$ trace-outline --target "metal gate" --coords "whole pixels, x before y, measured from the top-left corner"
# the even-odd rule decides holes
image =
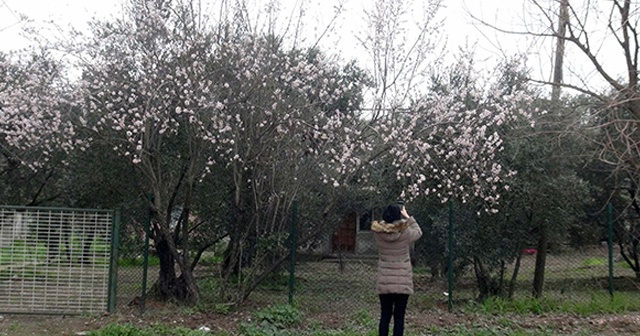
[[[117,212],[106,210],[0,206],[0,312],[9,313],[50,314],[75,314],[105,312],[113,310],[115,301],[115,272],[117,257],[112,251],[117,251],[117,235],[119,223]]]

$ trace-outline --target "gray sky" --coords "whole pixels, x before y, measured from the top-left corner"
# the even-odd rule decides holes
[[[0,50],[6,51],[26,46],[29,42],[19,36],[22,28],[25,24],[20,18],[25,15],[36,24],[53,21],[63,27],[70,25],[77,27],[86,27],[86,22],[93,17],[102,17],[116,14],[121,7],[120,0],[87,1],[83,0],[0,0]],[[445,31],[450,39],[450,49],[454,50],[459,45],[463,44],[468,36],[473,42],[477,39],[484,39],[470,23],[465,12],[465,0],[447,0],[441,14],[445,19]],[[344,45],[342,48],[346,53],[353,42],[349,37],[359,32],[363,15],[362,11],[368,4],[368,0],[345,0],[347,11],[337,23],[341,33]],[[471,9],[482,15],[493,15],[507,9],[503,4],[507,1],[493,0],[482,0],[482,6],[478,6],[476,1],[466,1],[472,4]],[[323,19],[328,20],[328,15],[322,16],[323,11],[308,14],[319,21]],[[496,53],[493,46],[483,43],[483,52]],[[321,8],[330,8],[331,6],[320,6],[319,3],[337,2],[332,0],[316,1],[311,3]],[[294,0],[281,0],[284,4],[297,2]],[[42,34],[55,34],[56,32],[46,32]],[[520,1],[509,1],[512,5]],[[498,8],[497,3],[503,3]],[[416,0],[415,3],[420,3],[420,0]]]
[[[444,33],[449,40],[447,50],[454,52],[467,41],[471,43],[478,42],[476,53],[476,64],[490,70],[505,51],[509,54],[526,51],[530,56],[529,65],[534,68],[535,76],[542,79],[551,79],[551,57],[552,43],[534,43],[522,36],[507,35],[485,27],[479,27],[470,17],[470,13],[487,21],[503,27],[521,27],[525,22],[534,20],[523,6],[524,0],[446,0],[440,14],[444,21]],[[21,18],[24,14],[37,26],[48,21],[53,21],[63,28],[70,25],[81,29],[86,28],[86,23],[93,17],[102,17],[117,14],[121,7],[121,0],[103,0],[99,1],[77,0],[0,0],[0,51],[7,51],[28,46],[29,42],[19,35],[26,23]],[[372,0],[343,0],[347,12],[335,23],[337,32],[325,38],[325,48],[332,48],[346,58],[359,57],[363,51],[356,48],[357,42],[354,36],[360,32],[363,26],[363,10],[370,6]],[[327,23],[330,18],[331,4],[341,0],[311,0],[311,6],[317,6],[318,11],[309,11],[310,24],[316,23],[319,27]],[[61,33],[54,30],[44,30],[41,34],[46,37]],[[284,6],[298,2],[300,0],[281,0]],[[420,4],[422,0],[413,0],[415,4]],[[310,32],[318,32],[312,26]],[[568,73],[565,78],[572,75]],[[253,0],[259,2],[265,0]]]

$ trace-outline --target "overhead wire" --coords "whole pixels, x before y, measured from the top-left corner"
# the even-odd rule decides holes
[[[6,8],[16,20],[17,21],[13,23],[6,27],[2,28],[0,28],[0,32],[2,32],[15,26],[21,23],[23,21],[22,20],[11,8],[7,3],[6,0],[0,0],[2,2],[2,6],[1,4],[0,8]]]

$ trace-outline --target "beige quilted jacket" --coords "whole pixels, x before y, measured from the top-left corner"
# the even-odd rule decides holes
[[[412,267],[410,259],[410,245],[421,237],[422,232],[414,217],[389,223],[373,221],[371,230],[375,232],[375,237],[378,249],[378,270],[376,284],[376,290],[377,294],[387,294],[391,293],[400,294],[413,294],[413,278]]]

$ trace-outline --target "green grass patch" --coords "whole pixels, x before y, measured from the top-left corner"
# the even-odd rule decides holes
[[[586,299],[562,300],[545,297],[541,298],[525,297],[513,299],[508,299],[497,297],[493,297],[486,300],[480,305],[479,311],[487,314],[498,315],[507,313],[528,314],[538,314],[559,312],[566,313],[573,313],[585,316],[596,314],[613,314],[631,311],[636,311],[640,310],[640,295],[616,294],[612,297],[607,293],[594,292]]]
[[[618,267],[629,270],[632,267],[625,261],[620,261],[615,263],[615,267]]]
[[[119,258],[118,265],[122,267],[134,267],[143,266],[144,262],[144,258],[142,257],[127,257],[123,258]],[[159,266],[160,262],[159,263],[159,258],[156,256],[149,256],[148,259],[148,265],[151,266]]]
[[[19,277],[22,279],[26,278],[29,279],[44,279],[48,277],[53,278],[60,277],[60,273],[53,271],[43,271],[42,268],[37,265],[28,265],[24,266],[19,266],[13,267],[9,269],[3,269],[0,273],[0,279],[10,279],[15,276]]]
[[[212,333],[207,331],[195,330],[182,327],[171,327],[163,325],[157,325],[139,328],[129,324],[110,324],[99,330],[86,333],[90,336],[155,336],[159,335],[168,336],[196,336],[229,335],[226,333]]]
[[[223,260],[223,256],[221,254],[219,255],[206,255],[202,256],[199,262],[200,265],[217,265],[222,264]]]
[[[471,335],[476,336],[550,336],[557,335],[557,332],[550,330],[520,330],[509,327],[505,327],[501,325],[491,326],[482,325],[475,326],[457,325],[453,327],[446,327],[442,328],[438,327],[433,327],[429,329],[429,335],[454,336],[467,336]]]
[[[416,275],[425,275],[430,274],[430,270],[426,267],[422,266],[417,266],[413,268],[413,274]]]
[[[22,263],[40,261],[47,261],[47,248],[42,244],[30,245],[21,240],[14,241],[8,246],[0,248],[0,264],[7,264]]]
[[[284,291],[288,291],[289,285],[289,280],[290,280],[288,272],[274,272],[262,281],[258,286],[259,289],[278,292]],[[299,282],[297,280],[294,284],[294,289],[299,286]]]
[[[357,325],[365,327],[375,327],[377,323],[377,319],[372,316],[370,311],[366,309],[360,309],[352,316],[351,320],[355,322]]]
[[[582,262],[582,266],[584,267],[603,266],[608,264],[608,261],[604,258],[588,258]]]

